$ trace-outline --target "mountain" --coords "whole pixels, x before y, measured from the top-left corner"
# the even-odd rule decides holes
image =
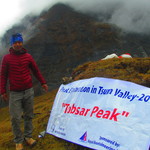
[[[50,87],[50,92],[42,95],[35,98],[34,113],[34,117],[33,121],[34,125],[34,136],[38,141],[37,145],[31,149],[39,150],[37,149],[49,150],[47,149],[56,150],[60,149],[63,150],[89,150],[87,148],[71,143],[47,134],[44,138],[38,138],[39,133],[45,130],[57,90],[58,86],[63,82],[61,78],[65,76],[74,78],[72,81],[98,76],[110,78],[115,78],[129,81],[150,87],[150,64],[149,51],[150,47],[149,42],[150,35],[145,35],[133,33],[126,33],[116,26],[114,25],[101,22],[95,17],[77,12],[67,5],[61,4],[55,5],[47,11],[43,12],[40,16],[27,16],[22,20],[20,24],[14,26],[6,32],[2,39],[3,43],[2,46],[6,54],[6,49],[9,48],[9,39],[10,35],[16,32],[22,32],[25,38],[25,46],[33,56],[37,62]],[[8,149],[13,150],[15,145],[12,140],[13,137],[11,128],[8,107],[0,108],[0,149],[4,150]],[[102,58],[111,53],[115,53],[119,55],[123,53],[129,53],[133,56],[133,59],[121,59],[99,60]],[[42,91],[39,88],[38,83],[34,80],[34,86],[36,90],[36,95],[40,95]],[[134,58],[135,57],[142,57],[140,58]]]
[[[134,57],[145,57],[149,56],[150,52],[149,53],[150,46],[149,42],[150,36],[133,33],[126,33],[116,26],[111,24],[104,23],[99,21],[96,16],[94,17],[91,15],[78,12],[69,6],[65,5],[60,2],[52,7],[48,10],[43,12],[38,16],[32,16],[28,15],[18,24],[9,29],[6,33],[2,39],[3,44],[2,45],[7,48],[9,47],[9,38],[12,33],[20,32],[24,34],[25,41],[24,45],[34,57],[48,83],[50,91],[51,90],[58,87],[62,82],[62,77],[66,76],[70,76],[72,69],[81,64],[89,61],[93,61],[98,60],[104,57],[109,54],[114,53],[118,55],[125,53],[130,53]],[[42,90],[38,88],[39,85],[35,79],[34,86],[36,89],[36,95],[40,95]]]

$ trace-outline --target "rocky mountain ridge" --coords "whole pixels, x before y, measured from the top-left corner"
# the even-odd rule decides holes
[[[50,90],[58,87],[62,82],[62,76],[70,76],[72,69],[81,64],[90,61],[95,61],[100,59],[111,53],[115,53],[119,55],[123,53],[130,53],[134,57],[148,57],[150,53],[149,51],[150,47],[149,40],[150,40],[150,36],[146,35],[142,35],[134,33],[125,33],[119,28],[114,25],[109,24],[101,22],[95,17],[84,14],[77,12],[72,8],[64,4],[58,3],[52,7],[47,11],[42,12],[40,16],[27,16],[22,20],[20,24],[16,25],[7,31],[2,40],[4,49],[9,47],[9,38],[12,33],[20,32],[24,35],[25,41],[24,45],[34,57],[48,83]],[[37,89],[35,94],[39,95],[40,91],[38,88]],[[35,80],[35,88],[38,87],[38,84]]]

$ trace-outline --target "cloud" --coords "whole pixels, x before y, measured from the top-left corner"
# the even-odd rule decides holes
[[[145,0],[141,1],[134,0],[130,1],[128,0],[124,2],[124,5],[123,5],[115,11],[112,15],[111,19],[107,21],[109,22],[117,25],[123,29],[131,32],[144,33],[150,33],[150,18],[149,20],[150,8],[149,1]]]
[[[17,23],[25,16],[30,13],[37,15],[41,13],[44,9],[48,9],[49,8],[58,2],[60,2],[68,4],[74,8],[76,10],[85,13],[98,16],[99,20],[105,22],[114,24],[126,31],[140,33],[149,33],[150,31],[150,18],[149,20],[150,9],[149,0],[141,0],[143,1],[135,0],[17,0],[9,1],[11,0],[0,1],[0,16],[1,20],[0,29],[0,36],[3,35],[6,30],[10,28],[13,24]]]
[[[119,0],[88,0],[84,1],[80,0],[72,1],[72,2],[68,0],[68,3],[76,9],[77,10],[86,13],[96,14],[99,18],[102,21],[114,24],[118,26],[124,30],[129,32],[144,33],[150,33],[150,18],[149,20],[150,9],[149,0],[141,0],[143,1],[135,0],[127,0],[123,1]]]
[[[43,9],[47,9],[56,3],[57,3],[57,0],[24,0],[19,4],[22,6],[22,10],[24,14],[28,14],[30,13],[38,15]]]
[[[56,3],[57,3],[57,0],[12,0],[14,1],[8,0],[1,0],[0,3],[0,16],[1,20],[0,27],[0,36],[1,36],[5,33],[7,29],[11,28],[12,26],[13,25],[20,22],[25,16],[29,14],[38,15],[45,9],[47,9]]]
[[[0,27],[0,34],[3,34],[7,28],[8,29],[11,25],[12,23],[16,22],[21,11],[19,3],[20,0],[15,0],[15,4],[14,1],[4,0],[6,1],[1,1],[0,4],[0,16],[1,20]]]

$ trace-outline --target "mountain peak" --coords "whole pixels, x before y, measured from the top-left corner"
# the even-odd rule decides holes
[[[48,83],[51,90],[52,89],[58,87],[61,83],[64,76],[70,75],[72,69],[79,65],[88,61],[95,61],[100,59],[104,57],[109,54],[115,53],[118,55],[125,53],[130,53],[134,57],[142,57],[147,56],[144,54],[149,54],[150,45],[149,44],[150,37],[144,37],[140,35],[124,34],[122,30],[116,26],[111,24],[105,23],[99,21],[93,17],[86,15],[88,14],[79,13],[69,6],[61,3],[58,3],[52,7],[48,10],[43,12],[40,16],[34,17],[34,20],[31,16],[24,19],[29,23],[27,24],[23,23],[15,26],[7,32],[4,37],[3,41],[9,41],[8,37],[12,34],[17,31],[22,33],[26,39],[24,45],[32,55],[35,59]],[[6,42],[5,45],[9,45]],[[39,92],[37,89],[37,93]]]
[[[52,12],[53,11],[54,11],[58,13],[59,12],[71,11],[74,9],[72,8],[68,5],[62,3],[58,3],[54,5],[48,10]]]

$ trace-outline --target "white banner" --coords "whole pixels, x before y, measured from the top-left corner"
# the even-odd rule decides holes
[[[48,124],[47,129],[47,133],[51,134],[55,136],[77,144],[94,149],[103,150],[149,150],[150,134],[150,88],[145,87],[134,83],[125,81],[112,79],[95,77],[93,78],[76,81],[66,85],[61,85],[57,93],[52,110]]]

